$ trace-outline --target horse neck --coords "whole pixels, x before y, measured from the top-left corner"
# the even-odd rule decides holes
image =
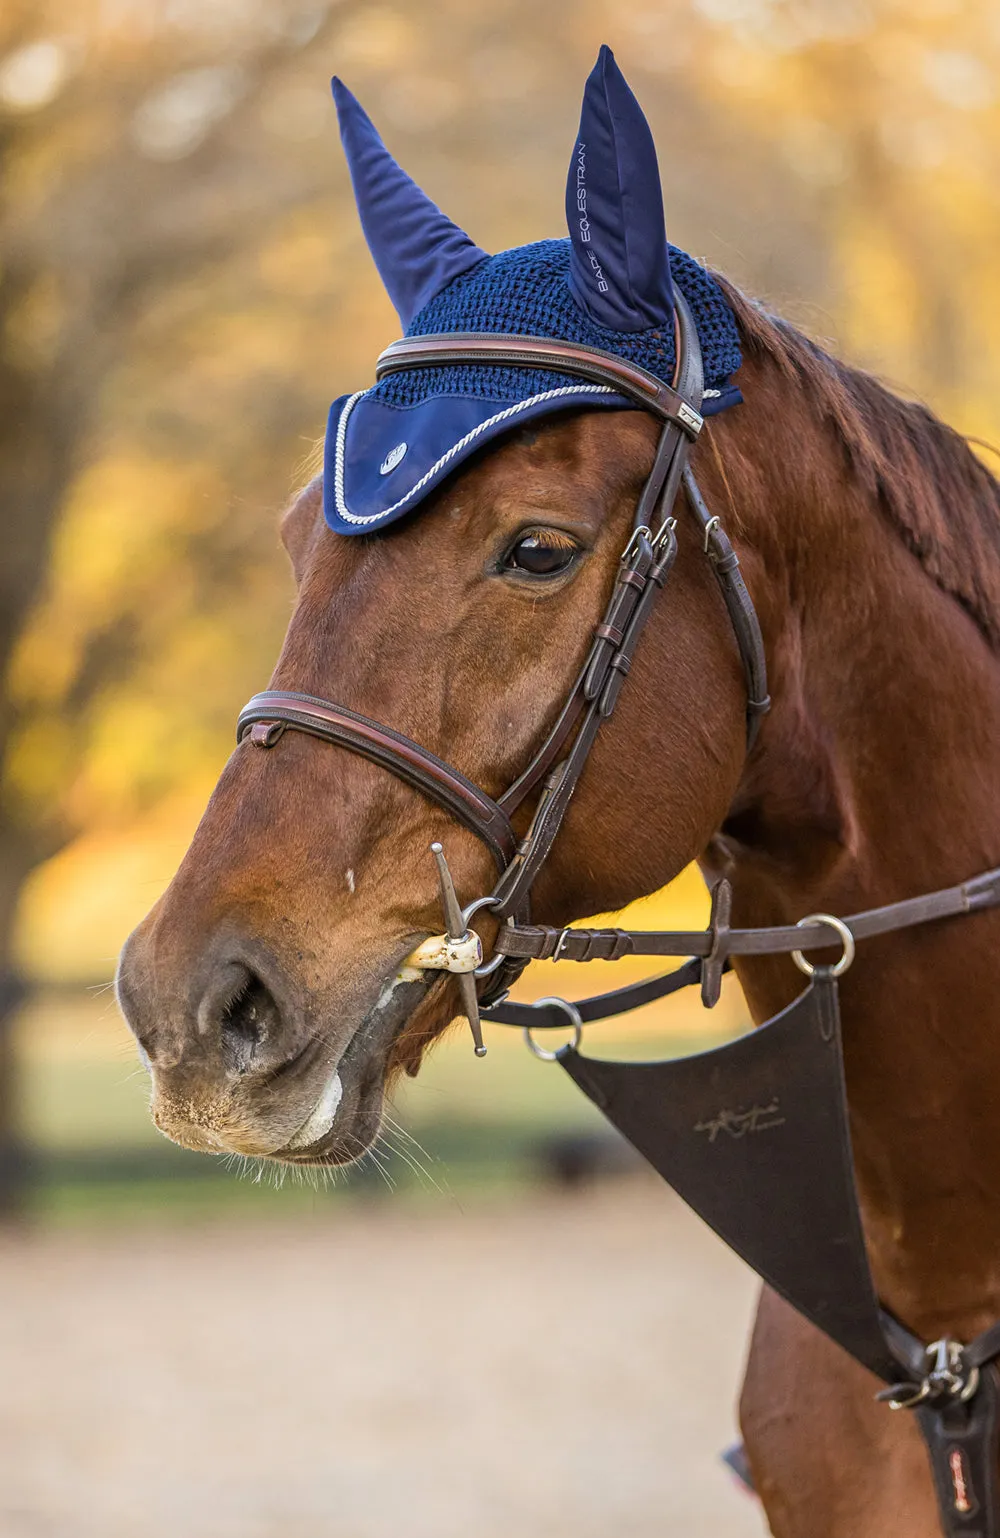
[[[750,512],[748,577],[768,631],[774,707],[708,863],[728,872],[734,887],[734,922],[751,925],[789,923],[818,910],[842,915],[955,883],[1000,863],[1000,809],[996,792],[1000,745],[1000,663],[972,617],[926,573],[849,467],[842,447],[805,419],[787,425],[798,456],[777,454],[758,473],[758,512]],[[903,932],[861,945],[841,992],[851,1123],[866,1228],[877,1286],[888,1304],[928,1339],[945,1327],[967,1335],[1000,1315],[1000,1147],[995,1109],[1000,1043],[994,1000],[1000,913],[985,913]],[[748,962],[739,973],[754,1018],[767,1019],[789,1001],[803,981],[785,958]],[[755,425],[750,413],[733,443],[737,456],[754,453]],[[803,441],[817,444],[815,456],[801,453]]]

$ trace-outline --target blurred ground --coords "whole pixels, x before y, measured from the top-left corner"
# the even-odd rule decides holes
[[[444,1195],[362,1208],[322,1206],[295,1220],[148,1228],[45,1230],[0,1241],[0,1530],[6,1538],[403,1538],[754,1538],[763,1531],[755,1504],[735,1489],[716,1455],[733,1437],[733,1405],[753,1294],[752,1276],[654,1178],[639,1175],[574,1193],[477,1200],[468,1212]]]

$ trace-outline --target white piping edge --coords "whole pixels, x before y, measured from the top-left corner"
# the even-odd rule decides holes
[[[460,439],[424,474],[408,493],[391,506],[380,513],[364,516],[351,513],[345,503],[344,485],[346,434],[348,418],[358,400],[369,392],[363,391],[357,392],[346,401],[339,419],[336,442],[334,485],[335,504],[338,515],[350,524],[367,525],[386,519],[401,509],[418,494],[432,477],[468,445],[489,428],[520,413],[529,407],[552,399],[569,395],[594,394],[617,394],[612,387],[596,385],[576,385],[549,390],[512,405],[483,422]]]

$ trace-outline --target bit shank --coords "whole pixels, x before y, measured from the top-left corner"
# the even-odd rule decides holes
[[[441,844],[435,841],[430,847],[436,863],[446,930],[449,939],[459,941],[464,939],[467,932],[454,884]],[[475,976],[469,972],[456,973],[463,1011],[468,1020],[474,1043],[475,1056],[482,1057],[486,1055],[487,1049],[483,1041]]]

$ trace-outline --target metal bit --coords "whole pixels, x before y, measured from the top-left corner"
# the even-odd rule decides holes
[[[451,874],[441,844],[435,841],[430,847],[437,866],[442,905],[448,937],[455,941],[463,941],[467,932]],[[487,1049],[483,1041],[475,976],[469,972],[456,973],[463,1009],[467,1017],[473,1037],[475,1055],[480,1058],[486,1055]]]

